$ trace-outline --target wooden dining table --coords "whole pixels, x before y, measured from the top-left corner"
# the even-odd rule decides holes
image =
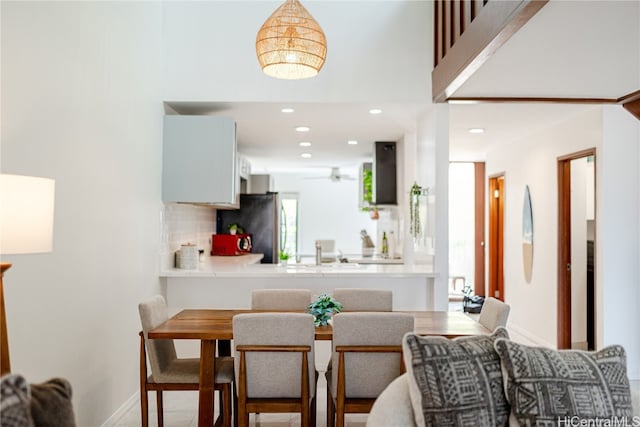
[[[214,409],[214,391],[215,353],[217,340],[233,340],[232,317],[238,314],[247,313],[268,312],[246,309],[184,309],[157,327],[148,332],[148,339],[191,339],[200,341],[200,371],[198,426],[209,426],[213,425]],[[401,311],[414,314],[414,332],[419,335],[434,335],[452,338],[461,336],[484,335],[492,332],[462,312],[426,311]],[[331,340],[333,335],[332,325],[315,328],[315,340]]]

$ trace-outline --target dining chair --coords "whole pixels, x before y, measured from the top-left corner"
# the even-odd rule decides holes
[[[368,413],[379,394],[397,377],[405,372],[402,354],[402,341],[404,334],[414,330],[414,319],[412,314],[402,313],[342,312],[333,317],[333,336],[331,365],[326,372],[327,386],[327,427],[344,427],[345,413]]]
[[[238,395],[236,417],[239,427],[248,427],[250,413],[289,412],[297,412],[301,414],[301,426],[315,426],[316,420],[316,408],[315,410],[317,376],[314,359],[314,343],[315,329],[312,315],[304,313],[249,313],[233,316],[233,331],[235,346],[235,373]]]
[[[489,297],[485,299],[479,315],[478,322],[493,332],[499,326],[507,327],[506,326],[510,310],[510,306],[507,304],[493,297]]]
[[[381,311],[383,312],[392,311],[393,305],[393,298],[391,290],[352,288],[336,288],[333,292],[334,299],[342,304],[344,311]]]
[[[165,339],[148,339],[148,332],[168,319],[168,311],[165,299],[161,295],[157,295],[139,304],[139,312],[143,331],[139,333],[140,337],[140,383],[142,422],[143,427],[149,426],[148,413],[148,391],[156,391],[158,426],[163,427],[163,391],[199,390],[200,358],[178,358],[173,340]],[[222,394],[219,421],[221,417],[224,427],[231,427],[232,408],[233,357],[218,357],[215,361],[214,388]],[[147,371],[147,355],[151,369],[151,376]]]
[[[254,289],[251,295],[251,308],[255,310],[305,310],[311,302],[311,291],[306,289]]]

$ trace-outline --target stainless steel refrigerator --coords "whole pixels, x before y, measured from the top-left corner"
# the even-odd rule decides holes
[[[280,221],[280,206],[278,193],[268,193],[264,194],[240,194],[240,208],[236,210],[217,210],[217,216],[216,233],[229,234],[228,228],[230,224],[236,223],[242,227],[245,233],[251,234],[252,242],[252,253],[264,253],[263,263],[278,263],[279,259]]]

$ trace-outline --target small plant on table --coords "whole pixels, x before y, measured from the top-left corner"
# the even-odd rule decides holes
[[[340,303],[330,296],[324,293],[319,295],[317,299],[308,306],[307,311],[314,316],[314,322],[316,326],[326,326],[333,313],[337,313],[341,312],[343,308],[341,303]]]

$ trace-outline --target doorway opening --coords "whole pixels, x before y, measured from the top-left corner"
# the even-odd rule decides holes
[[[485,162],[451,162],[449,166],[449,234],[450,247],[449,256],[449,301],[456,301],[462,300],[464,288],[476,295],[485,295],[485,254],[484,250],[485,214]]]
[[[489,289],[488,296],[504,301],[504,270],[503,266],[504,254],[504,223],[505,179],[504,174],[500,174],[489,177],[489,267]]]
[[[558,322],[557,340],[558,348],[564,349],[573,348],[587,350],[595,350],[595,250],[596,246],[595,223],[596,202],[595,195],[595,148],[582,151],[558,158],[558,300],[557,304]]]

